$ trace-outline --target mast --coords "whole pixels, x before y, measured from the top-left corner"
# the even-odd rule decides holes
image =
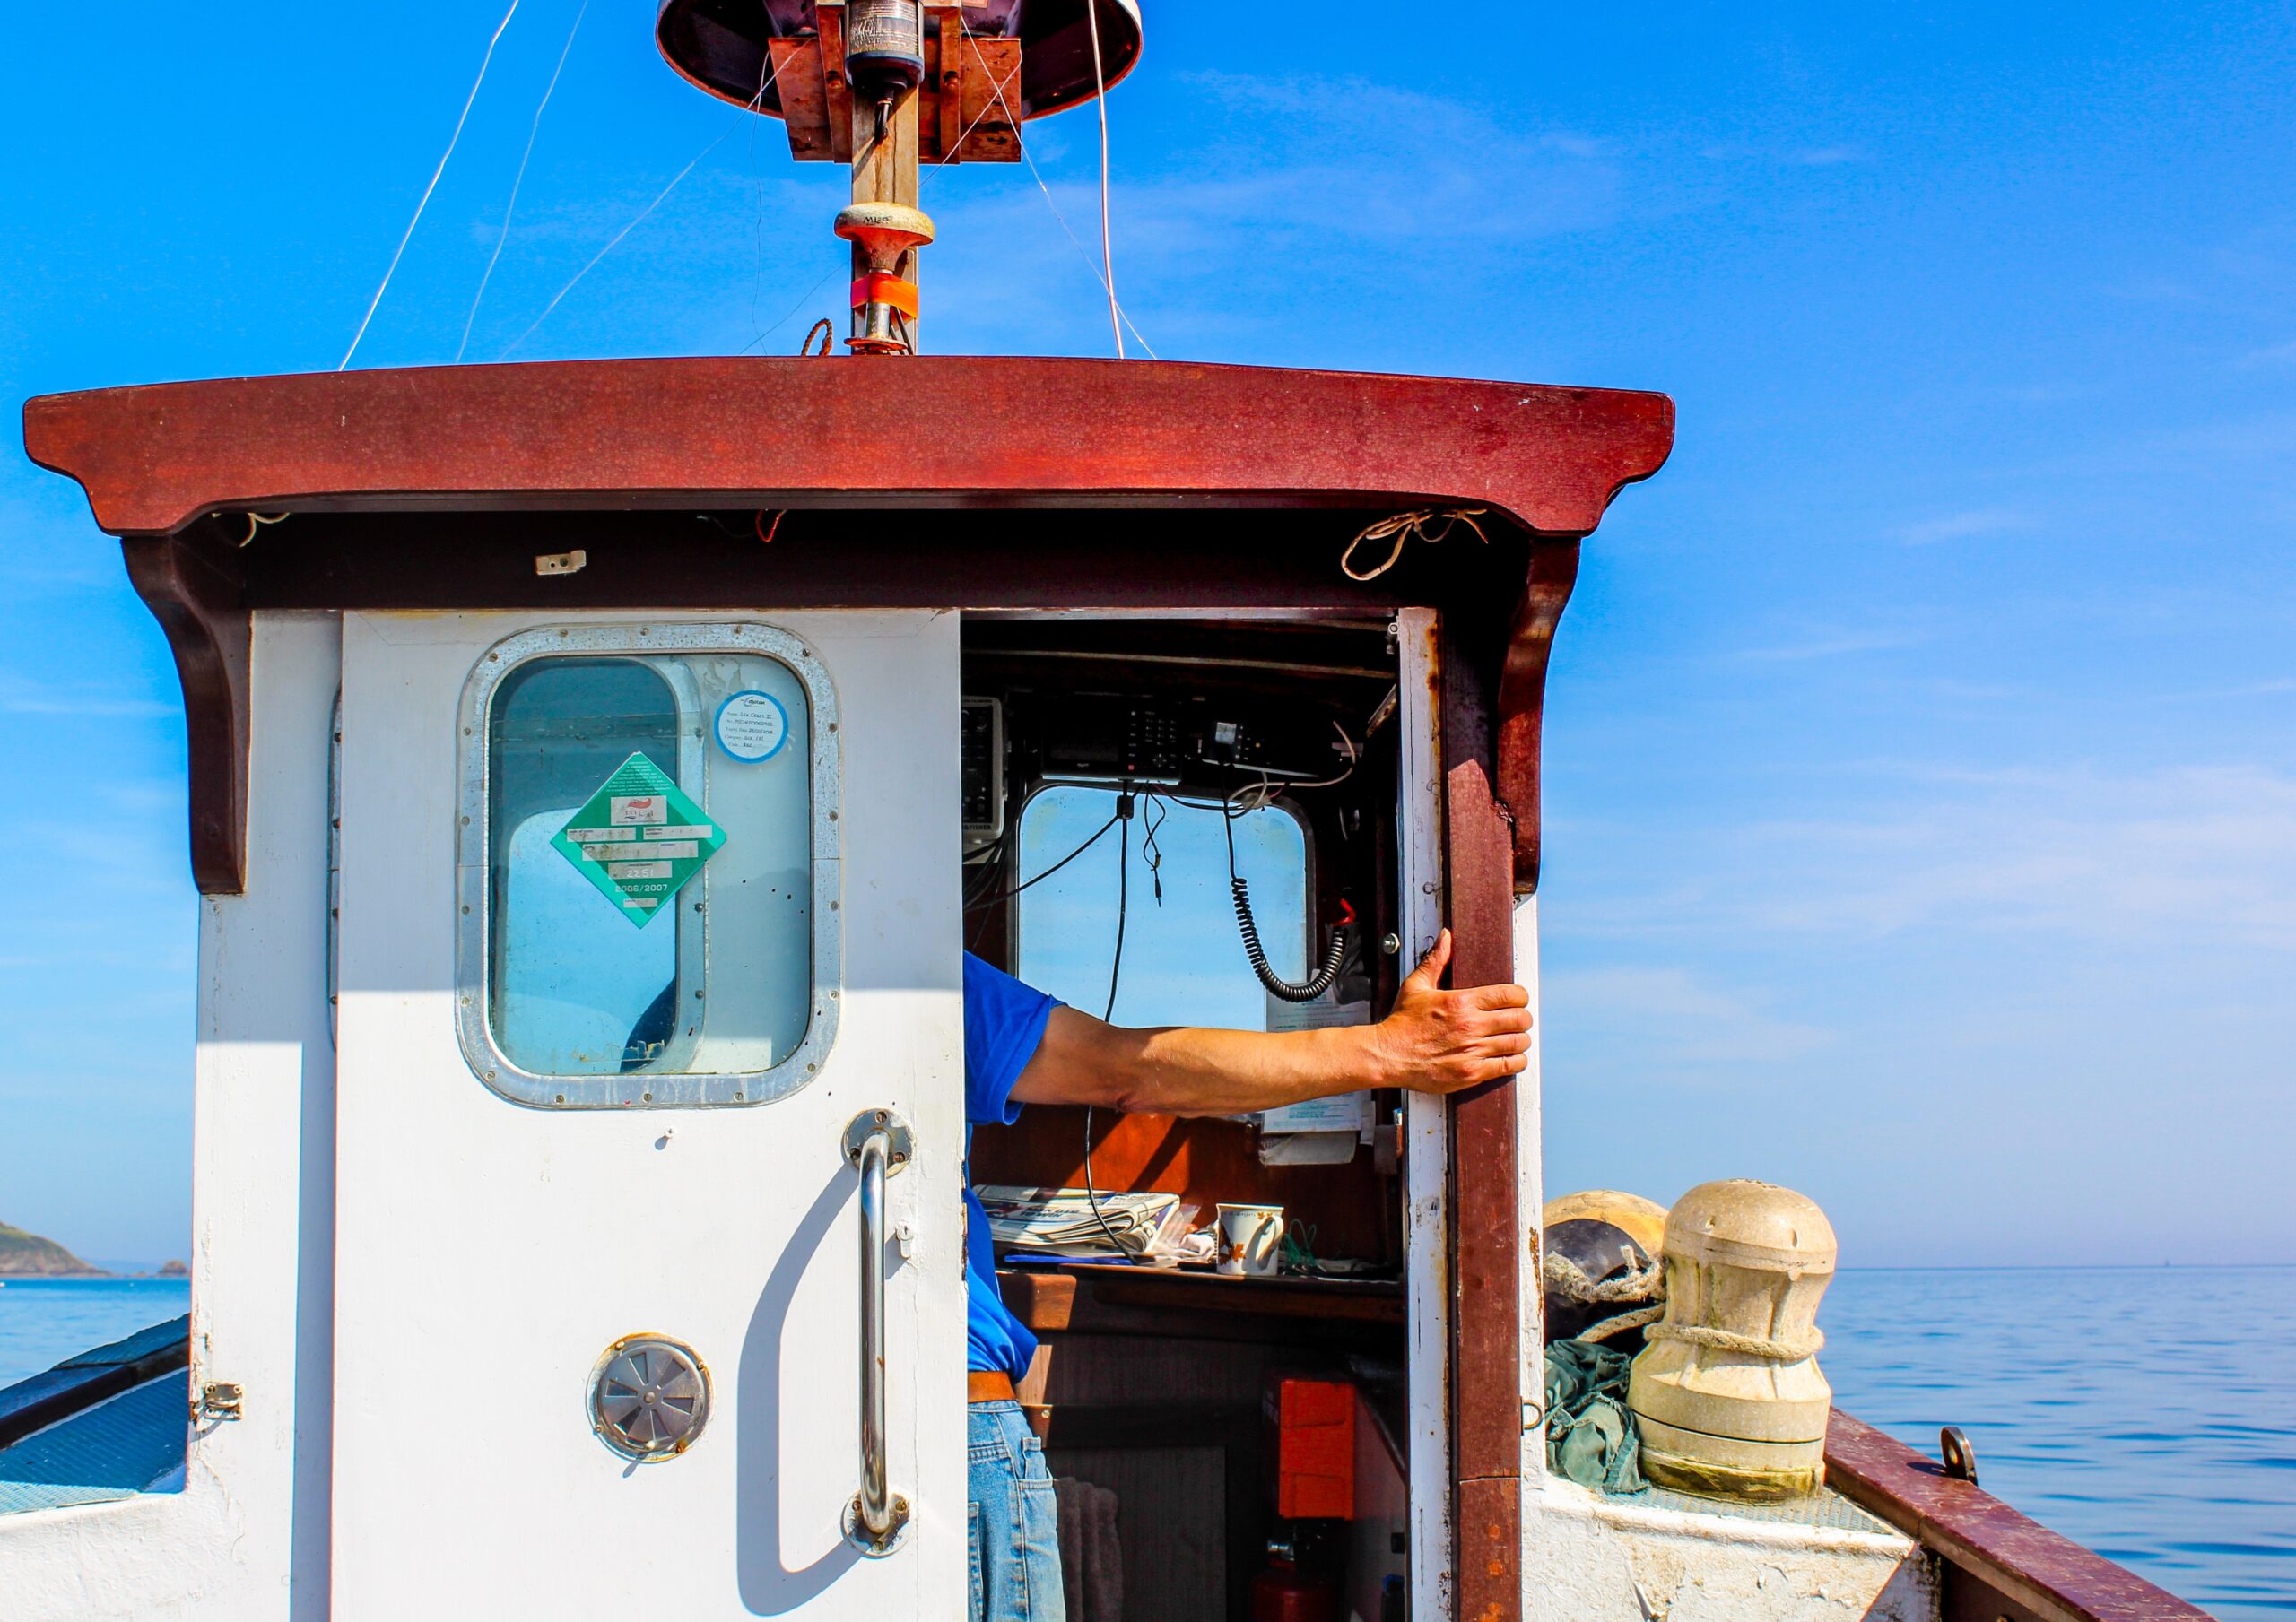
[[[851,204],[837,215],[835,234],[852,242],[852,329],[847,341],[856,354],[917,353],[916,329],[918,319],[918,250],[934,239],[932,221],[919,211],[919,89],[925,75],[925,6],[918,0],[848,0],[843,10],[844,74],[850,88]]]
[[[932,220],[918,208],[922,167],[966,161],[1019,162],[1022,121],[1082,104],[1118,82],[1136,62],[1144,42],[1137,0],[761,0],[733,9],[705,0],[663,0],[656,33],[663,56],[680,74],[716,97],[786,122],[793,160],[850,163],[850,203],[837,214],[834,232],[851,245],[851,320],[846,343],[855,355],[918,353],[919,250],[935,239]]]

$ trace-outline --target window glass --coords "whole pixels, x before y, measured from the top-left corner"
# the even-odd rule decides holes
[[[1141,792],[1130,826],[1109,828],[1088,851],[1017,895],[1020,977],[1095,1017],[1108,1011],[1111,969],[1116,967],[1119,847],[1125,850],[1123,950],[1113,1015],[1118,1023],[1139,1026],[1188,1024],[1256,1030],[1267,1028],[1267,999],[1246,957],[1233,911],[1222,811]],[[1237,871],[1248,881],[1254,914],[1273,969],[1292,982],[1306,978],[1308,849],[1302,824],[1280,805],[1243,813],[1233,823]],[[1018,828],[1020,881],[1041,875],[1094,836],[1117,811],[1118,794],[1100,787],[1057,785],[1030,799]]]
[[[510,671],[493,695],[488,723],[488,1021],[495,1045],[519,1069],[539,1076],[725,1074],[765,1071],[804,1040],[812,1000],[811,719],[803,684],[779,660],[751,655],[537,657]]]

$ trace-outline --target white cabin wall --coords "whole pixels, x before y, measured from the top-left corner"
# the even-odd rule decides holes
[[[204,900],[195,1135],[193,1390],[214,1380],[243,1387],[245,1418],[212,1427],[196,1442],[187,1479],[209,1479],[245,1515],[237,1559],[249,1584],[236,1617],[283,1617],[300,1622],[326,1616],[331,1435],[335,1067],[326,1000],[329,780],[335,698],[340,683],[340,617],[329,612],[258,613],[255,616],[247,892]]]
[[[0,1519],[0,1557],[9,1622],[187,1618],[309,1622],[326,1616],[330,1416],[334,1065],[325,1002],[330,722],[339,675],[340,623],[333,613],[257,613],[253,629],[247,886],[243,895],[202,898],[195,1088],[192,1389],[220,1381],[244,1388],[244,1417],[194,1435],[182,1491]]]

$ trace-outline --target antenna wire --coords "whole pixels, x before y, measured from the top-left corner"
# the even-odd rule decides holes
[[[505,246],[521,188],[544,116],[587,11],[589,0],[583,0],[535,114],[508,200],[502,226],[474,296],[456,355],[457,364],[463,360],[484,293]]]
[[[490,39],[479,69],[448,143],[351,343],[335,370],[346,369],[365,334],[458,142],[491,63],[495,49],[520,1],[513,0]]]
[[[1104,284],[1108,293],[1117,358],[1125,359],[1123,324],[1114,283],[1110,224],[1109,143],[1106,108],[1106,91],[1097,0],[1088,0],[1087,15],[1095,80],[1100,146],[1100,204]]]

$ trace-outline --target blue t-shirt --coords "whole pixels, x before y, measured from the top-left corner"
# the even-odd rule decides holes
[[[1013,1085],[1040,1044],[1056,1000],[1028,986],[968,952],[963,960],[963,1010],[966,1113],[969,1148],[971,1125],[987,1123],[1011,1124],[1022,1109],[1010,1097]],[[965,1190],[970,1370],[1004,1372],[1017,1380],[1025,1373],[1039,1343],[1004,1305],[997,1286],[987,1216],[972,1189],[968,1165]]]

